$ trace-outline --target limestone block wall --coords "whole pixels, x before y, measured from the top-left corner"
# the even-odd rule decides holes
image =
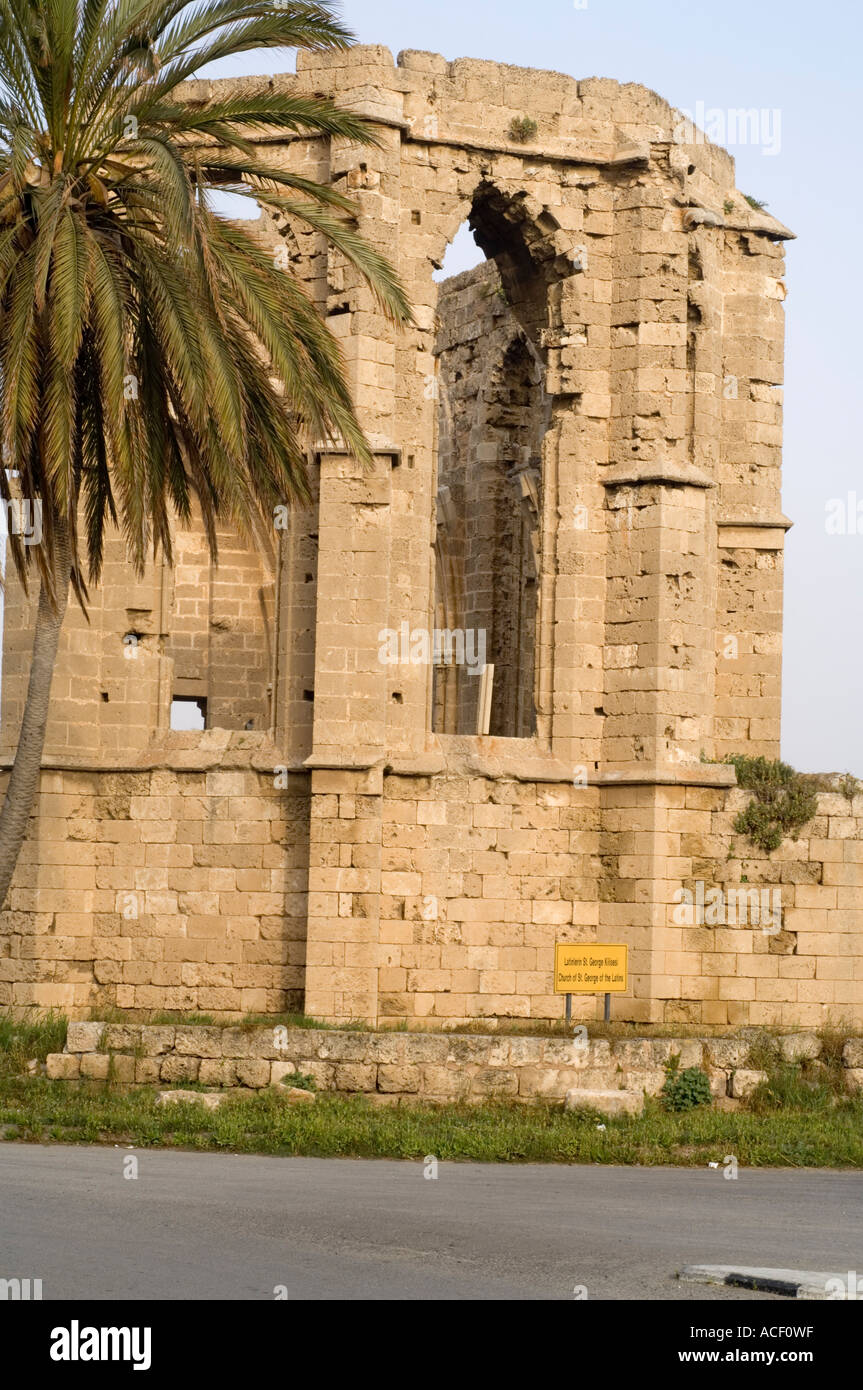
[[[685,848],[693,850],[692,871],[702,873],[701,853],[708,859],[714,883],[724,888],[732,885],[768,887],[781,911],[781,930],[769,934],[760,929],[716,929],[709,952],[701,956],[705,979],[696,972],[690,986],[702,999],[701,1017],[718,1023],[789,1024],[812,1027],[826,1021],[859,1020],[863,1014],[863,797],[829,792],[818,797],[818,812],[798,840],[789,839],[769,857],[760,855],[731,828],[735,815],[748,798],[744,792],[734,791],[703,820],[706,836],[694,835]],[[694,934],[687,943],[696,946]]]
[[[301,1007],[304,987],[309,825],[309,775],[292,773],[290,789],[277,789],[272,757],[258,735],[174,735],[153,766],[114,772],[44,771],[39,806],[17,868],[6,910],[0,918],[0,1005],[58,1008],[79,1016],[101,1004],[134,1011],[197,1010],[237,1016],[250,1011],[274,1012]]]
[[[599,811],[597,791],[566,784],[445,775],[422,778],[393,776],[384,779],[383,806],[379,996],[378,1011],[381,1018],[436,1018],[461,1020],[488,1017],[553,1017],[560,1013],[560,1001],[549,995],[555,941],[589,940],[597,919],[598,839]]]
[[[649,1023],[810,1026],[863,1021],[863,850],[863,803],[833,793],[819,796],[817,818],[768,857],[732,829],[749,793],[706,785],[574,785],[569,781],[466,774],[454,751],[469,740],[451,740],[450,767],[424,776],[387,775],[359,807],[354,787],[331,778],[327,819],[316,830],[330,847],[331,867],[321,867],[314,880],[328,894],[317,906],[330,912],[320,950],[328,969],[308,971],[307,1012],[326,1017],[464,1021],[485,1017],[559,1019],[564,1000],[551,992],[554,942],[621,942],[629,947],[630,989],[613,1000],[613,1017]],[[711,891],[730,899],[725,916],[680,921],[684,890],[709,905]],[[376,847],[360,869],[349,846],[336,856],[333,840],[368,845],[373,835]],[[601,1014],[599,997],[573,999],[573,1017],[590,1020]]]
[[[756,526],[720,529],[721,557],[717,591],[716,698],[714,753],[719,758],[745,747],[771,758],[779,752],[775,732],[781,704],[782,618],[783,549],[776,547],[776,530],[766,531]]]
[[[224,529],[220,535],[218,563],[213,565],[202,529],[177,532],[175,565],[168,573],[171,584],[169,621],[163,649],[170,674],[171,696],[206,699],[208,728],[266,730],[271,726],[275,588],[273,545],[267,555],[267,537],[259,551]]]
[[[288,771],[256,735],[174,735],[158,766],[113,772],[45,771],[42,798],[0,924],[0,1006],[61,1008],[78,1017],[103,1004],[132,1011],[198,1010],[224,1017],[301,1010],[320,1018],[457,1023],[483,1018],[557,1019],[564,1000],[552,992],[553,945],[558,941],[625,943],[629,948],[630,988],[613,999],[613,1018],[653,1023],[803,1027],[863,1024],[863,798],[823,792],[813,822],[767,857],[732,829],[749,793],[706,786],[576,786],[559,776],[512,776],[491,765],[464,766],[466,740],[453,739],[447,765],[419,775]],[[589,1021],[601,1015],[602,1000],[590,995],[573,998],[573,1017]]]
[[[732,829],[734,820],[750,798],[743,790],[664,787],[659,808],[638,789],[613,793],[617,808],[614,818],[605,817],[615,835],[604,839],[606,878],[600,939],[613,939],[615,923],[631,920],[640,899],[649,896],[650,956],[634,956],[633,972],[640,959],[650,967],[650,978],[634,979],[634,1000],[625,1006],[627,1017],[657,1021],[741,1025],[815,1026],[860,1022],[863,1017],[863,798],[830,793],[819,794],[817,814],[796,839],[788,838],[769,857]],[[637,847],[637,838],[649,817],[665,852],[662,860],[620,851]],[[683,890],[692,896],[693,912],[688,915]]]
[[[71,602],[62,628],[44,755],[77,760],[90,765],[115,761],[145,748],[155,734],[168,730],[172,698],[176,696],[207,700],[208,728],[265,730],[272,726],[275,623],[275,554],[266,537],[242,540],[226,526],[217,531],[221,565],[212,565],[202,530],[176,528],[173,565],[149,562],[142,577],[133,575],[122,538],[113,530],[107,536],[102,580],[90,596],[89,619]],[[1,756],[15,751],[26,692],[38,583],[27,598],[10,569],[4,602]]]
[[[714,1096],[742,1097],[765,1075],[748,1067],[749,1041],[742,1037],[648,1039],[556,1038],[408,1033],[335,1032],[292,1028],[264,1029],[72,1023],[64,1051],[47,1057],[47,1074],[56,1079],[178,1085],[191,1081],[210,1086],[257,1089],[290,1081],[297,1072],[311,1078],[319,1090],[363,1095],[384,1101],[479,1102],[504,1099],[529,1103],[562,1101],[569,1090],[586,1092],[585,1101],[619,1093],[658,1095],[665,1081],[665,1064],[676,1055],[682,1068],[701,1066],[708,1072]],[[863,1088],[863,1041],[853,1037],[844,1044],[843,1057],[849,1091]],[[782,1057],[817,1059],[823,1046],[817,1036],[801,1034],[781,1038]]]
[[[781,465],[785,287],[783,247],[771,238],[754,238],[742,231],[728,239],[718,282],[722,292],[721,390],[714,406],[719,408],[721,448],[716,475],[718,482],[717,646],[714,733],[714,756],[721,757],[746,743],[753,753],[777,756],[781,684],[782,578],[784,535],[790,524],[781,509]],[[718,300],[701,285],[696,287],[703,334],[715,334]]]

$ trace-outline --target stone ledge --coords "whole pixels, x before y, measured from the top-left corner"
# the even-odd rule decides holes
[[[148,746],[132,756],[123,758],[108,756],[96,759],[91,755],[79,756],[47,750],[40,765],[43,772],[55,771],[104,775],[143,773],[154,771],[203,772],[225,770],[250,770],[269,775],[282,768],[292,775],[309,777],[309,768],[300,762],[291,763],[274,742],[271,732],[212,729],[200,732],[165,731],[154,736]],[[10,770],[15,756],[11,752],[0,756],[0,771]]]
[[[681,1068],[705,1067],[716,1099],[746,1097],[766,1075],[747,1066],[750,1042],[744,1038],[585,1038],[387,1032],[320,1028],[70,1023],[65,1051],[46,1058],[47,1077],[172,1086],[192,1081],[215,1087],[254,1090],[287,1083],[294,1074],[310,1075],[318,1089],[377,1097],[387,1102],[410,1099],[442,1103],[460,1101],[476,1104],[495,1097],[529,1103],[543,1100],[602,1109],[596,1096],[636,1097],[618,1104],[640,1108],[643,1098],[660,1094],[668,1061],[677,1054]],[[815,1033],[796,1033],[779,1039],[779,1051],[786,1060],[818,1058],[823,1046]],[[859,1089],[863,1078],[863,1039],[848,1039],[843,1050],[849,1090]]]
[[[736,772],[730,764],[698,762],[690,764],[681,763],[651,764],[629,763],[613,769],[600,769],[597,780],[601,786],[628,785],[687,785],[703,787],[729,788],[737,785]]]
[[[389,758],[383,775],[422,777],[444,775],[519,781],[530,783],[573,783],[573,765],[557,758],[537,740],[507,739],[476,735],[432,735],[433,745],[423,754]],[[575,789],[585,795],[595,788],[623,785],[673,785],[726,788],[736,786],[736,774],[730,765],[710,763],[633,763],[613,767],[601,766],[588,776],[588,783]]]
[[[713,489],[716,485],[715,480],[703,470],[694,465],[669,461],[634,461],[613,465],[602,470],[599,481],[605,487],[632,485],[656,484],[679,487],[693,487],[701,489]]]

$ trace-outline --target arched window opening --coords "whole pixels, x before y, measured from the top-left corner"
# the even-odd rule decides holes
[[[458,274],[483,264],[486,258],[484,253],[477,243],[469,224],[466,220],[460,227],[454,238],[448,245],[440,268],[433,271],[432,278],[436,283],[441,284]]]
[[[546,283],[494,193],[478,194],[471,216],[450,245],[462,257],[471,256],[465,233],[469,225],[478,245],[495,255],[441,281],[438,295],[437,364],[437,504],[435,625],[439,635],[433,697],[433,730],[439,733],[530,737],[537,731],[535,707],[542,441],[549,422],[540,331],[546,324]],[[482,694],[491,675],[490,712],[484,720]]]

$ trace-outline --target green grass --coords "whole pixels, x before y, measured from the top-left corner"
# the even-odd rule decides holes
[[[770,1071],[778,1065],[780,1057],[779,1041],[777,1037],[765,1031],[754,1036],[750,1043],[746,1061],[747,1067],[751,1069]]]
[[[16,1021],[0,1016],[0,1140],[77,1144],[99,1143],[242,1153],[419,1159],[431,1154],[443,1161],[599,1163],[703,1167],[733,1154],[741,1166],[863,1168],[863,1095],[844,1095],[839,1037],[823,1035],[826,1061],[780,1065],[767,1048],[759,1058],[770,1072],[767,1080],[741,1110],[730,1112],[707,1108],[669,1114],[659,1100],[648,1100],[643,1116],[612,1119],[587,1112],[565,1113],[559,1105],[484,1104],[480,1106],[382,1105],[365,1098],[319,1094],[314,1105],[292,1106],[278,1088],[255,1094],[234,1094],[216,1112],[202,1105],[158,1106],[156,1088],[56,1081],[25,1075],[27,1061],[63,1049],[67,1021],[57,1014]],[[178,1083],[181,1089],[205,1089],[194,1083]]]
[[[314,1106],[291,1106],[280,1096],[269,1092],[234,1098],[212,1113],[195,1104],[165,1108],[157,1105],[154,1090],[7,1077],[0,1084],[0,1134],[7,1140],[121,1145],[262,1154],[420,1159],[431,1154],[440,1160],[635,1164],[703,1167],[733,1153],[742,1166],[863,1168],[863,1102],[854,1099],[810,1109],[797,1106],[759,1113],[704,1110],[669,1115],[656,1100],[649,1103],[642,1117],[609,1119],[583,1112],[565,1113],[559,1107],[506,1104],[436,1107],[421,1104],[383,1107],[362,1099],[320,1095]]]
[[[843,1068],[828,1062],[807,1061],[796,1063],[779,1063],[768,1071],[767,1078],[749,1100],[749,1109],[758,1114],[769,1114],[780,1110],[797,1109],[825,1114],[837,1105],[844,1103],[847,1097]]]
[[[10,1076],[17,1076],[24,1072],[28,1061],[35,1058],[43,1063],[49,1053],[62,1051],[66,1040],[67,1021],[64,1015],[52,1012],[16,1020],[6,1015],[0,1015],[0,1079]]]
[[[195,1012],[147,1010],[124,1010],[106,1004],[90,1010],[90,1021],[130,1026],[144,1024],[153,1025],[215,1026],[218,1022],[217,1018],[211,1014]]]

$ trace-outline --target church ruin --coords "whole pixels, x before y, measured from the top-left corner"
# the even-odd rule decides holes
[[[275,152],[291,168],[354,196],[361,232],[395,264],[415,308],[416,328],[395,331],[345,262],[309,230],[262,221],[260,235],[287,258],[341,343],[359,416],[375,449],[375,468],[363,471],[335,440],[318,440],[310,458],[313,505],[279,509],[270,531],[246,542],[224,532],[214,567],[200,529],[177,533],[176,562],[136,578],[115,538],[87,621],[70,609],[61,641],[39,803],[0,928],[0,1003],[67,1009],[202,1010],[220,1017],[299,1010],[324,1019],[382,1023],[559,1017],[564,1003],[551,989],[554,942],[619,942],[629,946],[630,988],[615,999],[615,1017],[644,1022],[808,1025],[863,1018],[863,800],[827,793],[803,836],[766,857],[732,829],[744,803],[726,754],[779,755],[783,542],[788,527],[780,496],[784,241],[792,234],[735,188],[733,161],[647,88],[422,53],[358,47],[333,55],[300,55],[297,74],[271,78],[274,88],[328,96],[372,121],[379,146],[280,135]],[[680,891],[697,884],[780,888],[781,916],[770,928],[676,920]],[[10,575],[5,616],[2,725],[4,767],[14,751],[30,661],[31,611]],[[488,260],[439,286],[432,276],[466,219]],[[241,80],[187,83],[190,103],[243,87]],[[171,711],[184,705],[202,730],[172,730]],[[594,1018],[597,1000],[581,997],[576,1016]]]

